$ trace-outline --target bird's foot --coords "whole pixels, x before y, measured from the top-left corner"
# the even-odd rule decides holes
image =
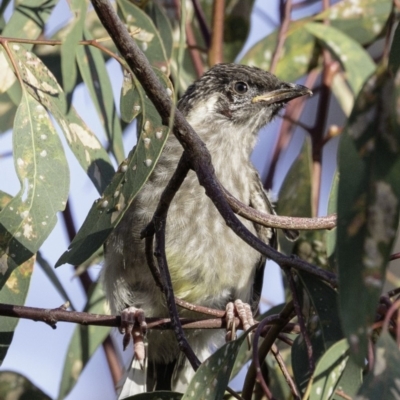
[[[121,325],[119,328],[120,332],[124,335],[123,340],[123,345],[124,351],[129,344],[131,336],[133,341],[135,358],[138,360],[141,366],[143,365],[145,359],[145,355],[144,336],[146,333],[147,325],[145,319],[145,315],[143,310],[132,306],[123,310],[121,314]]]
[[[249,304],[245,303],[238,299],[234,302],[229,302],[226,306],[226,314],[227,328],[226,341],[230,341],[236,339],[236,334],[235,315],[239,318],[242,324],[244,332],[245,331],[250,328],[255,323],[251,308]]]

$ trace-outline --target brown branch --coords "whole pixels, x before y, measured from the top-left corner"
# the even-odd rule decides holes
[[[196,18],[199,24],[200,30],[202,34],[205,45],[209,48],[211,40],[211,35],[210,30],[207,24],[206,18],[200,3],[199,0],[192,0],[193,6],[195,13]]]
[[[286,38],[287,31],[290,23],[292,6],[292,0],[286,0],[284,10],[283,17],[281,20],[281,24],[278,35],[278,39],[276,47],[273,54],[269,70],[272,74],[275,72],[278,62],[281,56]]]
[[[58,322],[66,322],[89,326],[119,327],[121,322],[121,316],[97,314],[67,310],[65,305],[53,309],[22,306],[0,303],[0,316],[7,317],[27,319],[29,320],[43,322],[55,329]],[[180,321],[185,329],[226,329],[227,325],[225,317],[218,318],[198,319],[181,318]],[[146,319],[147,329],[174,329],[169,318],[162,318],[152,317]],[[273,325],[281,321],[279,315],[269,316],[269,323]],[[238,329],[243,329],[240,319],[235,316],[235,323]],[[293,326],[288,324],[287,331],[291,333]]]
[[[229,193],[226,189],[221,186],[222,189],[227,200],[233,211],[237,214],[247,219],[267,227],[286,229],[309,230],[329,229],[333,229],[336,225],[337,216],[334,214],[324,217],[310,218],[290,217],[264,213],[246,205]]]
[[[211,43],[209,53],[209,65],[212,66],[219,63],[223,63],[223,44],[224,36],[223,38],[224,27],[225,1],[226,0],[214,0],[213,7],[212,30]]]
[[[287,383],[293,396],[293,398],[297,400],[301,398],[299,394],[296,386],[287,368],[276,344],[272,344],[271,351],[275,358],[277,363],[278,364]]]

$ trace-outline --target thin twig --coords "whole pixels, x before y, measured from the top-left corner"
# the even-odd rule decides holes
[[[291,376],[288,371],[288,370],[276,344],[272,344],[271,351],[275,358],[289,387],[294,399],[300,399],[300,396],[297,389],[295,384]]]
[[[276,339],[279,334],[288,323],[293,316],[294,306],[292,301],[285,305],[285,306],[279,315],[279,321],[268,329],[267,335],[262,343],[259,348],[258,353],[259,360],[264,360],[271,348]],[[245,379],[242,395],[245,400],[250,400],[252,397],[253,389],[256,381],[257,373],[254,361],[251,363]],[[256,345],[254,342],[254,348]]]
[[[261,365],[265,359],[260,359],[258,352],[259,347],[258,345],[259,339],[263,330],[269,321],[269,317],[267,317],[262,321],[260,322],[254,334],[253,342],[252,363],[254,366],[256,373],[256,378],[268,400],[272,400],[273,396],[266,382],[262,373]]]
[[[246,205],[229,193],[226,189],[221,186],[221,187],[228,202],[234,212],[239,215],[247,219],[267,227],[286,229],[311,230],[328,229],[333,229],[336,225],[337,215],[333,214],[326,217],[306,218],[280,216],[272,214],[267,214]]]
[[[292,0],[286,0],[284,9],[283,18],[281,19],[281,23],[278,35],[278,39],[277,43],[272,59],[269,70],[272,74],[275,72],[278,62],[281,56],[286,38],[287,31],[290,23],[291,14],[292,6]]]
[[[290,293],[291,291],[294,306],[301,332],[306,346],[309,366],[311,376],[315,369],[315,365],[313,357],[313,350],[311,342],[306,327],[301,307],[297,293],[296,287],[294,279],[293,272],[289,269],[284,269],[289,283]]]
[[[202,34],[205,45],[209,48],[211,41],[211,35],[203,10],[199,1],[200,0],[192,0],[193,6],[195,13],[196,18],[199,24],[200,30]]]
[[[212,30],[211,43],[209,53],[209,65],[212,66],[219,63],[223,63],[223,44],[224,36],[223,38],[224,28],[225,2],[225,0],[214,0],[213,6],[212,21]]]

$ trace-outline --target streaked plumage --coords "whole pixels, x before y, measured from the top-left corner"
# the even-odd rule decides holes
[[[264,191],[258,175],[250,161],[250,156],[255,144],[259,129],[270,121],[288,100],[306,94],[305,88],[284,83],[271,74],[256,68],[232,64],[221,64],[212,68],[199,80],[190,86],[180,101],[178,107],[207,146],[210,152],[217,177],[227,190],[244,203],[267,213],[274,212]],[[176,296],[189,302],[223,310],[228,302],[238,299],[251,304],[253,309],[257,308],[261,291],[265,259],[235,235],[225,223],[199,183],[194,172],[190,171],[181,188],[172,202],[168,216],[166,236],[166,252],[171,276]],[[118,314],[129,305],[144,309],[147,317],[168,317],[163,296],[155,284],[146,262],[144,244],[140,237],[140,232],[151,220],[161,194],[175,169],[182,154],[182,148],[176,138],[171,134],[152,175],[106,243],[106,254],[103,275],[105,290],[113,313]],[[168,375],[174,368],[173,389],[182,391],[193,373],[191,367],[179,355],[179,350],[172,332],[156,330],[148,333],[148,375],[149,391],[157,381],[157,388],[166,388],[170,386],[169,378],[160,378],[161,370]],[[210,349],[222,343],[224,333],[217,331],[192,331],[187,333],[189,341],[200,358],[207,358]],[[264,241],[276,246],[275,230],[256,225],[239,217],[244,225]],[[258,97],[277,90],[290,93],[277,103]],[[204,317],[182,310],[181,315],[187,317]],[[178,366],[173,364],[179,359]]]

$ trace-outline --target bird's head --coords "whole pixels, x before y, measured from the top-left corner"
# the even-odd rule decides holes
[[[251,131],[257,131],[263,126],[267,124],[288,101],[301,96],[312,94],[311,90],[303,86],[282,81],[272,74],[258,68],[235,64],[218,64],[205,73],[202,77],[191,85],[180,100],[178,107],[186,116],[201,113],[206,115],[197,115],[197,119],[204,118],[210,120],[228,121],[238,128],[242,127],[251,127]]]

